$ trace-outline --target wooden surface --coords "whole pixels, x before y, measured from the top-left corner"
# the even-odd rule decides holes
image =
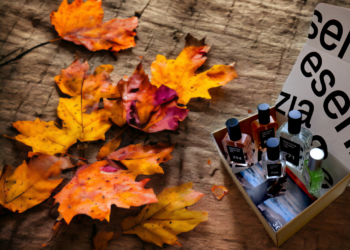
[[[177,144],[172,160],[163,165],[165,175],[154,175],[147,187],[153,187],[158,194],[165,188],[192,181],[195,190],[205,193],[204,197],[190,209],[209,211],[209,221],[199,225],[192,231],[178,235],[184,249],[272,249],[275,245],[227,173],[217,154],[210,132],[222,127],[227,119],[232,117],[243,118],[248,116],[248,110],[255,112],[257,104],[264,102],[273,105],[306,39],[313,11],[319,1],[235,0],[231,1],[219,0],[103,0],[106,20],[117,17],[132,17],[137,10],[141,13],[137,35],[137,47],[119,53],[115,59],[108,51],[91,52],[70,42],[60,41],[52,43],[33,51],[18,61],[0,68],[0,134],[14,136],[18,134],[10,123],[19,120],[33,120],[38,117],[46,121],[57,120],[56,111],[60,94],[53,77],[72,62],[76,50],[89,59],[90,68],[109,63],[116,67],[111,77],[117,81],[125,75],[130,76],[142,56],[146,72],[150,73],[149,66],[158,53],[174,59],[183,48],[185,35],[189,32],[197,38],[207,37],[207,42],[212,45],[207,61],[201,70],[205,70],[216,64],[226,64],[235,62],[239,78],[220,88],[210,90],[211,100],[197,99],[190,101],[188,118],[181,123],[178,134],[165,132],[150,135],[148,139],[152,141],[170,141]],[[120,222],[126,215],[137,215],[139,208],[128,210],[113,207],[110,223],[93,220],[85,216],[76,217],[69,226],[63,225],[55,239],[48,243],[54,220],[48,213],[54,201],[51,197],[45,202],[21,214],[9,212],[0,215],[0,249],[91,249],[91,240],[94,230],[120,230]],[[0,0],[0,58],[17,49],[15,53],[4,59],[1,63],[36,45],[58,37],[50,22],[49,15],[52,10],[57,10],[61,0]],[[343,194],[286,242],[282,245],[281,249],[350,249],[350,187]],[[30,148],[16,141],[1,137],[0,168],[5,164],[19,166],[26,156]],[[136,235],[124,235],[110,242],[108,249],[160,249],[154,245],[142,242]],[[226,186],[230,191],[220,202],[215,199],[210,190],[213,184]],[[99,148],[104,144],[100,141],[88,145],[84,155],[93,162]],[[324,1],[350,9],[350,1]],[[136,130],[128,130],[125,141],[135,136]],[[116,134],[117,126],[107,133],[107,140]],[[147,138],[145,134],[140,134],[133,142],[139,142]],[[179,249],[179,247],[164,245],[165,249]],[[72,147],[71,153],[77,155],[77,150]],[[42,248],[44,242],[47,246]]]

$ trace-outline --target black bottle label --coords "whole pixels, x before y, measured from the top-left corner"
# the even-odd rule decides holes
[[[268,176],[281,176],[282,172],[282,165],[280,163],[277,163],[273,164],[267,164],[267,168]]]
[[[275,129],[273,128],[266,130],[260,132],[260,136],[261,146],[262,148],[266,148],[267,147],[266,144],[267,140],[272,137],[275,137]]]
[[[244,153],[242,148],[241,148],[230,146],[227,145],[227,150],[229,154],[230,160],[236,163],[242,163],[242,164],[246,163]]]
[[[300,145],[282,137],[280,137],[280,149],[285,152],[286,160],[287,161],[297,166],[299,165],[300,149]]]

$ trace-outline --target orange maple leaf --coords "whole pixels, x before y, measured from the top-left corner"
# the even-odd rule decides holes
[[[68,157],[59,157],[43,154],[32,154],[30,151],[29,156],[33,157],[28,164],[24,160],[22,164],[13,171],[9,165],[4,167],[0,176],[0,204],[12,211],[21,213],[45,200],[50,196],[52,191],[61,183],[63,179],[48,179],[56,176],[64,169],[73,167]]]
[[[145,179],[139,182],[135,181],[136,175],[130,171],[117,169],[110,166],[107,160],[96,162],[92,164],[81,167],[71,181],[55,196],[56,202],[60,203],[58,210],[61,214],[68,225],[76,214],[85,214],[95,219],[104,220],[109,221],[110,215],[111,205],[114,204],[119,207],[126,208],[130,208],[130,206],[140,206],[145,204],[157,202],[156,197],[152,189],[143,188],[150,179]]]
[[[171,144],[159,143],[155,145],[148,145],[144,146],[141,142],[140,144],[130,145],[126,147],[120,149],[110,154],[108,158],[113,160],[120,161],[127,169],[132,171],[136,176],[141,174],[146,175],[151,175],[157,173],[164,173],[163,169],[158,165],[171,159],[172,159],[172,155],[169,154],[174,150],[175,144]]]
[[[152,63],[151,68],[152,76],[151,83],[159,88],[162,84],[163,85],[175,90],[179,98],[178,103],[186,105],[191,98],[200,97],[208,99],[211,99],[208,89],[225,85],[227,83],[233,79],[238,77],[233,65],[215,65],[207,71],[197,74],[194,72],[204,63],[207,58],[205,56],[211,47],[205,45],[204,40],[199,41],[189,34],[186,37],[186,46],[179,55],[176,60],[172,59],[167,60],[163,55],[157,55],[156,61]]]
[[[158,88],[150,83],[148,76],[144,71],[141,62],[137,67],[133,74],[127,81],[121,80],[119,81],[118,86],[119,91],[122,97],[124,107],[126,114],[126,120],[128,124],[143,131],[150,133],[165,130],[177,130],[179,121],[184,120],[187,116],[189,110],[177,106],[176,101],[178,98],[175,91],[165,86],[161,86]],[[118,114],[118,109],[116,111]]]
[[[91,51],[103,50],[107,50],[111,48],[112,51],[118,51],[133,47],[136,45],[134,39],[136,32],[132,32],[138,25],[138,21],[137,17],[133,17],[125,19],[116,18],[102,24],[103,18],[102,0],[89,0],[85,2],[82,0],[76,0],[72,3],[68,4],[67,0],[63,0],[57,12],[52,11],[50,15],[51,20],[51,24],[55,26],[56,31],[58,32],[59,36],[66,40],[71,41],[79,45],[83,45]]]
[[[123,126],[126,122],[126,113],[120,98],[116,100],[109,100],[105,98],[112,98],[114,99],[120,97],[120,94],[116,83],[111,80],[109,75],[113,70],[113,65],[101,65],[96,68],[93,74],[87,74],[89,67],[88,62],[80,58],[76,58],[74,62],[67,68],[61,70],[61,74],[55,77],[55,81],[62,92],[71,96],[74,97],[81,95],[84,100],[83,111],[85,113],[90,113],[97,110],[100,99],[104,97],[104,107],[112,121],[119,126]]]
[[[87,73],[89,69],[88,62],[80,58],[76,58],[74,62],[66,69],[61,69],[61,74],[55,77],[55,81],[56,83],[63,93],[67,94],[74,97],[75,96],[82,95],[85,100],[92,100],[95,102],[99,102],[100,98],[116,98],[120,97],[116,82],[115,85],[109,75],[113,70],[114,67],[111,65],[101,65],[96,68],[93,74],[89,75]]]

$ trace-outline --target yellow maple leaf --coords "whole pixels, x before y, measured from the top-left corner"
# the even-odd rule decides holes
[[[201,211],[190,211],[185,208],[197,202],[204,194],[192,190],[192,183],[188,183],[183,185],[166,189],[162,193],[157,196],[158,202],[153,204],[149,204],[145,207],[143,209],[137,217],[129,217],[124,220],[121,225],[123,230],[123,234],[136,234],[143,240],[147,242],[153,243],[161,247],[165,243],[172,245],[181,245],[177,240],[176,235],[192,230],[198,223],[208,220],[208,213]]]
[[[172,159],[172,155],[169,154],[174,150],[175,144],[171,144],[159,143],[156,145],[148,145],[144,146],[141,142],[140,144],[134,144],[120,149],[110,154],[107,158],[119,161],[136,175],[141,175],[139,174],[148,175],[152,175],[156,173],[164,173],[163,169],[159,164],[167,161]]]
[[[21,134],[16,136],[15,139],[27,145],[32,147],[33,152],[38,152],[45,153],[53,155],[57,153],[65,153],[69,147],[77,142],[77,135],[73,133],[66,129],[59,129],[53,121],[45,122],[37,118],[35,121],[18,121],[12,124]]]
[[[188,34],[186,38],[186,46],[179,55],[176,60],[172,59],[167,60],[165,56],[161,55],[157,55],[156,60],[152,63],[151,68],[152,76],[151,83],[159,88],[162,84],[163,85],[175,90],[179,98],[178,103],[187,105],[191,98],[200,97],[208,99],[211,99],[208,89],[225,85],[227,83],[233,79],[238,77],[233,65],[214,65],[210,70],[197,74],[194,72],[201,66],[202,66],[206,59],[205,55],[209,51],[210,47],[204,44],[204,39],[199,41]]]
[[[58,175],[62,169],[68,168],[73,166],[67,157],[57,157],[50,155],[40,154],[36,157],[31,159],[27,165],[26,160],[13,172],[11,166],[5,166],[0,177],[0,204],[12,211],[21,213],[45,200],[50,196],[52,191],[61,183],[63,179],[48,179]]]
[[[105,109],[97,110],[93,110],[90,114],[86,113],[84,107],[88,105],[86,100],[82,99],[81,96],[76,96],[70,99],[64,98],[60,98],[59,107],[58,105],[57,112],[59,118],[63,120],[63,129],[67,130],[69,134],[74,134],[81,141],[91,141],[100,139],[105,140],[105,133],[112,125],[108,118],[109,118],[107,113]]]

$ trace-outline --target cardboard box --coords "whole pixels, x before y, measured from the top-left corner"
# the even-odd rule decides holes
[[[265,218],[262,213],[243,187],[235,174],[247,168],[232,168],[226,161],[221,141],[228,130],[224,127],[212,133],[220,157],[232,178],[262,223],[276,245],[278,247],[340,195],[348,185],[350,178],[350,44],[350,10],[320,3],[315,10],[307,42],[304,46],[288,78],[276,103],[276,107],[271,108],[271,114],[276,117],[279,126],[287,120],[287,115],[290,110],[297,109],[303,113],[302,126],[310,130],[314,134],[313,147],[320,147],[325,151],[327,156],[322,165],[325,175],[325,179],[321,190],[320,197],[276,230]],[[241,131],[252,137],[251,124],[258,116],[254,115],[240,121]],[[301,171],[289,168],[296,177],[302,180]]]

